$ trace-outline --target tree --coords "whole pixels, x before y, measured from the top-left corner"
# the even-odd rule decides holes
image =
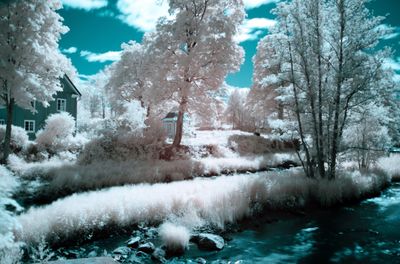
[[[148,50],[152,58],[159,58],[155,87],[170,95],[172,99],[176,101],[178,105],[177,129],[172,146],[176,147],[180,145],[183,132],[183,118],[190,105],[194,105],[205,97],[208,91],[215,91],[220,87],[229,72],[237,71],[242,62],[243,50],[238,44],[234,42],[234,37],[244,17],[244,9],[241,1],[229,0],[169,0],[170,12],[175,17],[169,20],[165,18],[159,20],[155,33],[147,36],[150,46]]]
[[[274,43],[281,40],[279,34],[272,34],[266,36],[258,42],[256,55],[253,58],[254,69],[253,76],[253,84],[249,93],[247,105],[248,105],[251,111],[251,115],[257,120],[257,127],[261,129],[267,128],[271,129],[271,123],[266,121],[275,119],[284,120],[285,98],[289,94],[287,91],[288,87],[283,78],[280,77],[282,66],[282,49],[277,49],[274,47]]]
[[[232,128],[235,129],[244,129],[247,116],[246,113],[247,113],[246,104],[247,90],[241,91],[239,89],[235,89],[231,94],[228,101],[226,112],[226,114],[228,121],[232,123]]]
[[[118,111],[122,109],[124,104],[131,101],[136,100],[140,102],[142,107],[147,108],[147,117],[149,117],[152,103],[160,96],[154,95],[155,89],[151,90],[152,86],[151,77],[153,73],[150,60],[149,55],[146,51],[146,46],[133,41],[122,45],[122,49],[121,59],[110,66],[108,70],[109,78],[105,86],[111,104],[114,111]]]
[[[4,4],[0,4],[0,97],[1,103],[6,106],[7,114],[7,119],[6,136],[5,134],[2,162],[5,163],[8,157],[10,149],[9,147],[11,134],[13,111],[15,105],[35,111],[31,105],[32,101],[42,102],[43,106],[48,106],[48,102],[53,100],[53,95],[58,91],[62,90],[60,83],[60,79],[64,74],[64,69],[70,67],[70,63],[60,52],[58,48],[58,41],[61,35],[67,32],[68,28],[62,25],[62,19],[55,11],[61,7],[60,1],[50,1],[32,0],[20,1],[9,1]]]
[[[304,151],[304,156],[300,156],[306,176],[313,178],[325,178],[334,179],[336,175],[337,162],[338,156],[343,150],[343,132],[352,122],[351,116],[355,113],[355,109],[369,104],[381,99],[381,95],[390,87],[385,87],[386,72],[383,67],[383,61],[389,54],[386,50],[380,51],[376,47],[381,37],[387,33],[379,26],[384,18],[378,17],[373,17],[365,6],[367,0],[292,0],[294,1],[280,3],[274,11],[278,18],[277,24],[273,32],[276,41],[270,43],[275,53],[279,54],[281,62],[278,77],[290,93],[285,99],[290,111],[290,117],[296,121],[298,134]]]

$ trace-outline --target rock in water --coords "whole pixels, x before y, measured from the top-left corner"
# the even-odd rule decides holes
[[[155,251],[155,247],[153,243],[149,242],[144,244],[143,244],[138,247],[138,250],[143,252],[146,253],[151,254]]]
[[[139,243],[141,239],[138,235],[137,237],[134,237],[128,240],[127,245],[130,248],[137,248],[139,245]]]
[[[166,262],[165,256],[166,258],[166,252],[161,248],[156,248],[151,257],[154,260],[158,261],[162,263]]]
[[[127,247],[123,246],[124,247],[119,247],[112,252],[112,254],[115,260],[119,261],[127,258],[131,252],[131,249]]]
[[[196,235],[191,238],[191,241],[197,244],[199,248],[199,249],[206,250],[212,250],[210,251],[217,250],[222,250],[224,246],[225,243],[224,239],[220,236],[213,234],[206,233],[202,233]]]

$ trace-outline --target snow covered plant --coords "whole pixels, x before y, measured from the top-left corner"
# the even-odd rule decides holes
[[[53,155],[63,151],[76,151],[80,149],[84,140],[80,137],[74,137],[75,127],[75,120],[69,113],[65,112],[53,114],[46,119],[46,121],[44,129],[38,131],[36,135],[36,142],[39,150],[44,150]]]
[[[19,205],[12,199],[10,198],[11,194],[18,184],[11,172],[7,170],[4,166],[0,166],[0,263],[8,264],[9,263],[18,263],[21,257],[20,244],[15,242],[14,237],[13,230],[18,226],[15,217],[14,213],[7,210],[7,207],[14,207],[17,211],[21,209]]]

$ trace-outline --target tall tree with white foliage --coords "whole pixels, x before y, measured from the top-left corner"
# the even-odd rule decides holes
[[[156,33],[147,36],[150,44],[149,53],[153,54],[153,58],[159,57],[156,86],[166,93],[171,95],[178,105],[177,129],[173,143],[173,147],[180,146],[183,132],[183,118],[189,107],[206,96],[208,91],[215,91],[221,86],[227,74],[238,70],[243,58],[243,50],[234,40],[234,35],[238,32],[238,28],[244,19],[244,7],[242,1],[236,0],[169,0],[171,19],[162,18],[157,24]]]
[[[373,103],[377,101],[382,102],[382,95],[386,95],[392,87],[386,85],[388,72],[383,68],[383,61],[390,54],[387,50],[380,51],[375,48],[381,39],[387,32],[381,26],[383,17],[374,17],[366,7],[367,0],[294,0],[279,3],[275,11],[278,21],[273,33],[276,40],[270,44],[275,52],[280,55],[279,80],[286,84],[288,95],[285,99],[291,111],[290,116],[297,122],[297,132],[300,138],[304,152],[303,167],[306,175],[312,178],[336,178],[337,159],[343,148],[343,132],[356,118],[349,118],[356,114],[355,109]]]
[[[31,105],[31,101],[39,101],[46,107],[49,101],[53,100],[53,96],[56,92],[61,90],[60,79],[64,74],[64,68],[69,67],[71,63],[61,53],[58,46],[58,42],[62,34],[67,32],[68,28],[63,26],[61,16],[55,12],[62,6],[60,1],[23,0],[17,0],[0,4],[0,96],[1,104],[5,105],[7,112],[7,125],[3,151],[2,161],[5,163],[9,154],[9,149],[13,111],[15,105],[35,111]]]
[[[110,102],[114,111],[122,110],[124,104],[131,101],[136,100],[140,102],[141,106],[148,109],[148,116],[150,113],[151,105],[157,96],[151,93],[151,87],[152,83],[151,81],[152,68],[150,63],[150,59],[146,51],[146,47],[134,41],[131,41],[126,44],[122,44],[122,50],[121,59],[118,61],[113,63],[108,69],[109,78],[105,86]]]

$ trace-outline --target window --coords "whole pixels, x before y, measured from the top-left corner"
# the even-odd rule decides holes
[[[32,101],[30,102],[33,109],[36,109],[36,101]]]
[[[66,111],[66,99],[57,99],[57,111]]]
[[[0,119],[0,125],[5,125],[6,123],[4,119]]]
[[[35,121],[33,120],[25,120],[24,123],[24,128],[26,132],[30,133],[34,133],[35,131]]]

